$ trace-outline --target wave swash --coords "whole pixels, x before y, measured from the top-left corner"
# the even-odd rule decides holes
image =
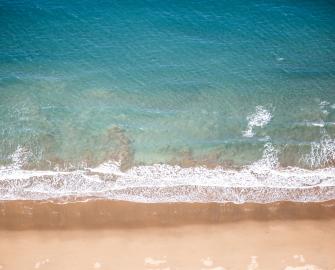
[[[310,201],[322,201],[335,199],[335,168],[325,168],[310,170],[294,167],[281,168],[277,159],[278,150],[269,142],[264,145],[263,157],[258,161],[239,170],[228,169],[223,167],[218,167],[211,169],[202,166],[187,168],[163,164],[136,166],[122,172],[120,162],[110,161],[101,164],[97,167],[71,171],[42,171],[22,169],[26,156],[30,153],[20,146],[12,156],[13,163],[8,166],[0,167],[0,200],[56,200],[101,198],[145,202],[231,202],[239,203],[248,202],[264,203],[284,200],[305,202]]]

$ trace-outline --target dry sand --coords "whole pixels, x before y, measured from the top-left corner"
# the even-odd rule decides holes
[[[285,202],[269,204],[245,204],[241,205],[227,204],[144,204],[110,201],[94,201],[65,204],[27,201],[22,202],[0,202],[0,269],[109,269],[113,270],[142,269],[152,270],[197,269],[217,270],[230,269],[245,269],[249,270],[262,269],[310,270],[323,269],[335,270],[335,202],[317,203],[291,203]]]

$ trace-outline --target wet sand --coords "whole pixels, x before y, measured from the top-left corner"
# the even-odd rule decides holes
[[[164,270],[181,269],[210,269],[214,270],[231,269],[284,269],[288,270],[317,269],[335,269],[334,247],[335,243],[335,201],[320,203],[296,203],[284,202],[268,204],[201,204],[195,203],[147,204],[98,200],[86,202],[77,202],[65,204],[46,202],[23,201],[5,202],[0,203],[0,269],[159,269]]]

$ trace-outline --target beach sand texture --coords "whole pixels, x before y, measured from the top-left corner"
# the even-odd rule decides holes
[[[65,203],[29,201],[7,201],[0,204],[1,213],[0,220],[0,269],[144,269],[148,270],[199,269],[203,270],[244,269],[250,270],[263,269],[307,270],[326,269],[335,270],[334,246],[335,242],[335,201],[320,203],[303,203],[281,202],[269,204],[204,204],[193,203],[149,204],[96,200],[96,201]]]

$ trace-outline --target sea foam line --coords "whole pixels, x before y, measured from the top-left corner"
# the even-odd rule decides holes
[[[258,161],[239,170],[230,169],[219,166],[213,169],[199,166],[199,167],[184,168],[176,165],[158,164],[132,167],[126,171],[122,171],[120,162],[110,161],[93,168],[88,168],[81,170],[59,172],[55,171],[45,171],[25,170],[19,167],[23,164],[14,159],[20,155],[15,154],[13,160],[16,165],[12,165],[0,168],[0,200],[34,199],[34,200],[57,199],[67,197],[88,197],[147,202],[176,202],[180,201],[221,202],[229,201],[238,203],[245,202],[270,202],[280,200],[303,201],[321,201],[335,199],[335,168],[327,168],[310,170],[294,167],[280,168],[277,156],[278,150],[269,142],[264,145],[263,157]],[[25,152],[20,148],[17,152]]]
[[[128,200],[147,202],[178,201],[230,201],[238,203],[246,201],[267,202],[279,200],[318,201],[335,199],[335,168],[312,170],[296,168],[265,168],[257,169],[257,164],[246,167],[240,171],[225,169],[221,167],[210,169],[203,167],[185,168],[163,164],[158,164],[147,166],[136,166],[125,172],[118,169],[119,164],[115,162],[107,162],[95,168],[70,172],[36,171],[16,170],[12,171],[0,170],[0,200],[33,199],[37,200],[62,198],[67,196],[76,197],[93,197]]]

